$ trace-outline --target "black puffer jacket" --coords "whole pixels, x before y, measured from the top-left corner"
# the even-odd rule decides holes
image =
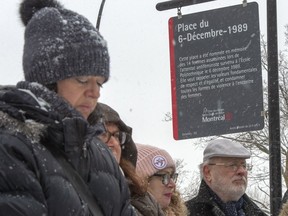
[[[225,214],[224,213],[210,195],[208,185],[204,182],[206,181],[202,180],[199,191],[197,196],[188,201],[187,201],[186,205],[190,214],[190,216],[225,216]],[[246,216],[268,216],[262,211],[261,211],[259,207],[251,200],[249,198],[245,193],[243,197],[244,202],[243,207],[244,212]]]
[[[87,122],[74,110],[56,94],[34,83],[19,82],[17,88],[0,88],[0,95],[0,211],[0,215],[19,216],[51,216],[86,216],[91,215],[87,206],[81,199],[67,178],[58,162],[42,143],[53,145],[63,151],[68,159],[87,183],[105,215],[125,215],[129,216],[135,214],[130,204],[128,187],[126,181],[120,171],[117,163],[107,147],[98,140],[95,135],[95,128],[90,128]]]

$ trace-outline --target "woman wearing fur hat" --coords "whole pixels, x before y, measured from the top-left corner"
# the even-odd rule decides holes
[[[109,55],[105,40],[86,18],[72,11],[66,9],[54,0],[23,0],[20,7],[21,18],[26,27],[23,60],[23,65],[25,80],[18,83],[15,87],[8,86],[0,88],[0,193],[0,215],[59,216],[86,216],[97,215],[91,206],[89,202],[69,177],[68,167],[87,184],[88,189],[94,202],[104,216],[127,215],[136,215],[130,203],[129,191],[127,183],[114,158],[107,146],[94,136],[100,131],[95,127],[91,127],[87,121],[88,117],[95,108],[100,94],[100,87],[109,79]],[[62,164],[60,159],[67,162]]]
[[[89,116],[88,120],[91,125],[95,125],[100,124],[105,128],[104,132],[98,136],[109,148],[115,157],[121,168],[128,182],[131,193],[131,202],[135,209],[138,216],[165,216],[159,205],[150,195],[147,191],[147,185],[143,183],[142,179],[136,174],[135,170],[137,159],[137,149],[135,144],[132,138],[132,128],[126,125],[121,119],[118,113],[108,105],[102,103],[98,103],[96,108],[94,112]]]
[[[180,195],[179,191],[176,190],[176,183],[178,175],[176,171],[175,163],[169,153],[163,149],[158,148],[150,145],[136,144],[138,152],[138,156],[137,160],[136,171],[148,184],[148,191],[155,199],[160,205],[165,214],[169,216],[184,216],[188,215],[187,209]]]

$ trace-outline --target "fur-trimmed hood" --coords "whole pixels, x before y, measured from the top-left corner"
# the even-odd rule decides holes
[[[41,137],[46,130],[47,126],[43,124],[34,121],[30,121],[22,122],[13,118],[6,113],[0,111],[0,120],[1,118],[0,124],[0,128],[6,129],[15,135],[19,133],[23,134],[23,135],[29,139],[32,143],[39,142]]]
[[[55,123],[59,122],[60,116],[55,113],[51,108],[50,104],[42,99],[43,98],[37,96],[28,88],[17,89],[16,87],[12,86],[1,86],[0,89],[0,128],[5,129],[10,133],[14,135],[21,134],[28,138],[32,143],[39,142],[41,137],[47,128],[47,124]],[[38,86],[37,89],[43,89],[43,92],[48,93],[44,86]]]

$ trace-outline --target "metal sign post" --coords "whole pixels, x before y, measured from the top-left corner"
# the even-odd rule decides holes
[[[276,0],[267,0],[267,29],[268,63],[268,97],[269,119],[269,152],[270,174],[270,212],[272,216],[278,216],[281,206],[282,193],[281,158],[280,128],[279,105],[279,88],[278,65],[278,57],[277,24],[277,5]]]

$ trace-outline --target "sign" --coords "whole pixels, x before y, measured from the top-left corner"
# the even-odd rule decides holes
[[[256,2],[246,4],[248,6],[238,5],[191,14],[183,15],[182,18],[175,17],[169,18],[169,35],[172,105],[173,129],[173,135],[176,140],[256,130],[261,130],[264,126],[262,80],[260,39],[258,5]]]

